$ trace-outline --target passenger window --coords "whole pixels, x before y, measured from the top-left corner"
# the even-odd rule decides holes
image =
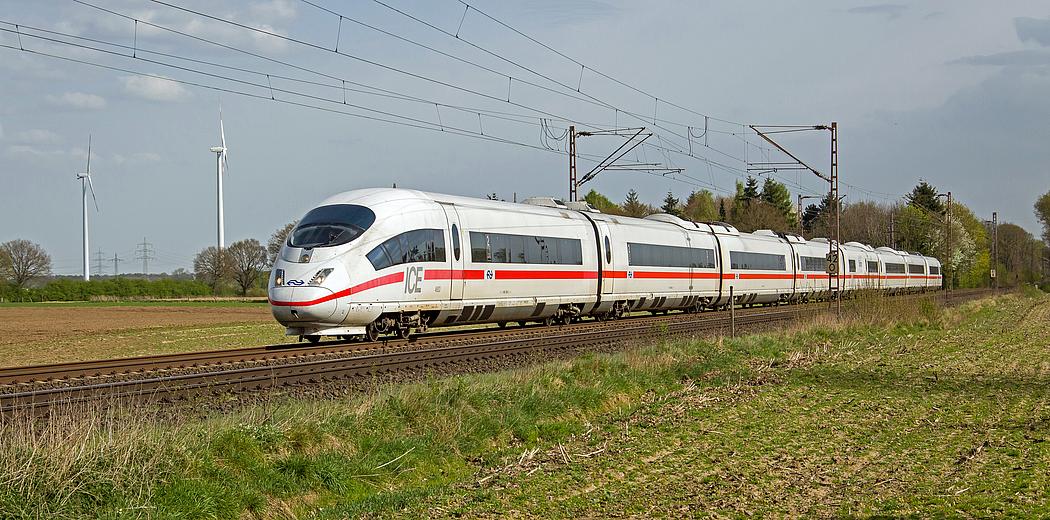
[[[391,238],[374,248],[366,257],[377,271],[400,264],[420,262],[442,262],[446,260],[444,238],[443,231],[436,229],[420,229],[406,232]]]
[[[457,225],[453,224],[451,229],[453,248],[454,256],[455,260],[460,260],[460,239]]]
[[[610,240],[607,235],[604,240],[605,253],[607,264],[611,264],[612,259],[611,258],[611,247]]]

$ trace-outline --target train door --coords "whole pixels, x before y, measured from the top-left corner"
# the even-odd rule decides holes
[[[600,293],[603,295],[612,294],[615,292],[614,259],[613,243],[608,223],[601,221],[593,221],[598,231],[598,236],[600,245],[599,250],[599,271],[605,275],[600,277],[601,283]],[[605,301],[604,296],[601,300]]]
[[[465,280],[463,275],[464,271],[465,256],[469,253],[469,242],[463,239],[466,233],[461,226],[458,211],[454,205],[446,203],[440,203],[445,214],[449,233],[449,243],[447,247],[449,262],[450,291],[449,298],[453,300],[462,300],[463,296]]]

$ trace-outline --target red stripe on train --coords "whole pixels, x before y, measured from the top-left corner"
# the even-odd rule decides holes
[[[374,288],[390,284],[404,282],[404,272],[399,272],[382,276],[351,287],[313,300],[305,301],[283,301],[269,300],[271,305],[278,306],[310,306],[315,305],[368,290]]]

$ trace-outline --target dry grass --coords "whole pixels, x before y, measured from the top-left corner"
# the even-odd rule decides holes
[[[178,306],[147,304],[98,305],[81,304],[73,306],[45,305],[0,305],[0,366],[28,365],[178,352],[243,347],[288,342],[283,329],[273,319],[267,306],[260,304],[190,304]]]

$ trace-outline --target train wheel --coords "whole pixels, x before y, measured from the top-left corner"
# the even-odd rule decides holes
[[[525,321],[519,321],[517,322],[518,326],[523,328],[527,326],[527,322]]]
[[[397,329],[397,335],[402,339],[407,339],[409,338],[411,333],[411,329],[408,327],[401,327]]]
[[[505,329],[507,326],[508,322],[504,321],[500,321],[502,322],[497,322],[497,326],[501,329]]]
[[[554,317],[548,317],[543,320],[543,322],[544,326],[549,327],[553,326],[554,322]]]
[[[378,340],[379,336],[379,332],[377,330],[374,325],[371,324],[366,327],[366,332],[363,338],[370,342],[374,342]]]
[[[316,344],[320,342],[321,337],[318,335],[307,335],[303,337],[311,344]]]

